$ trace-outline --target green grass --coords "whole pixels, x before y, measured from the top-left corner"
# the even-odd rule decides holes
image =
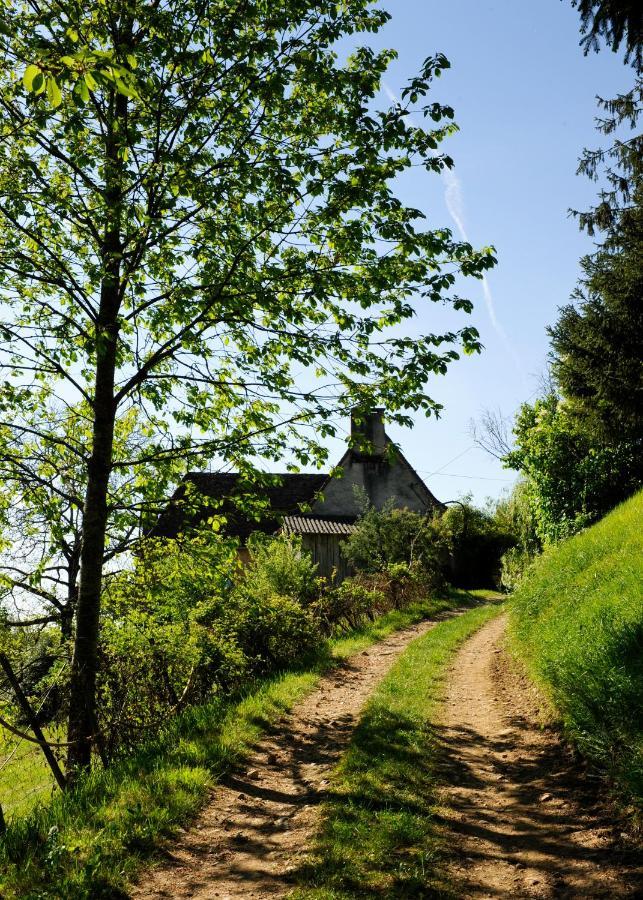
[[[333,778],[331,799],[325,804],[319,838],[310,858],[297,875],[299,886],[292,895],[299,900],[350,900],[354,898],[421,898],[451,895],[439,863],[442,841],[436,807],[436,791],[439,785],[440,744],[433,728],[443,695],[445,673],[457,647],[478,628],[501,610],[498,606],[482,606],[440,624],[410,645],[369,700],[349,747]]]
[[[6,818],[25,814],[38,802],[50,796],[56,788],[53,776],[41,751],[37,745],[19,739],[0,726],[0,803]]]
[[[263,731],[314,689],[322,673],[335,664],[397,630],[447,609],[473,600],[464,592],[453,592],[446,598],[428,600],[387,614],[350,635],[331,641],[323,653],[307,667],[262,682],[240,699],[214,702],[190,710],[173,721],[158,739],[133,756],[114,764],[108,771],[95,771],[74,792],[56,795],[48,805],[38,805],[27,817],[14,817],[0,846],[0,896],[5,900],[13,898],[115,898],[128,896],[124,888],[143,860],[148,860],[162,839],[172,835],[178,827],[188,821],[204,803],[216,778],[246,757]]]
[[[557,546],[540,558],[517,591],[513,600],[511,630],[516,650],[550,700],[555,714],[582,753],[608,771],[622,797],[640,808],[643,790],[643,491],[589,529]]]

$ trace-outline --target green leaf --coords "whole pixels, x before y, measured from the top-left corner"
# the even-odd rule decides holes
[[[27,68],[24,73],[22,81],[24,86],[28,91],[32,91],[35,78],[42,73],[40,68],[34,64],[30,64]]]
[[[131,88],[126,85],[118,76],[115,80],[116,87],[118,92],[119,93],[127,97],[133,97],[134,93]]]
[[[62,103],[62,93],[56,79],[52,76],[48,76],[46,83],[46,90],[48,99],[52,108],[57,108]]]

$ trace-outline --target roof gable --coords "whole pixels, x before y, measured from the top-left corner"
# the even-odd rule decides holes
[[[158,537],[174,537],[185,527],[194,527],[211,516],[221,514],[227,517],[226,534],[246,539],[254,530],[273,531],[278,528],[284,515],[302,515],[302,508],[313,503],[328,479],[328,474],[296,474],[288,473],[272,475],[278,482],[264,485],[259,491],[259,498],[267,501],[268,509],[259,521],[248,516],[238,509],[235,499],[251,491],[252,487],[238,473],[209,473],[191,472],[186,475],[153,529],[152,535]],[[193,484],[204,503],[198,513],[186,518],[183,502],[188,484]]]

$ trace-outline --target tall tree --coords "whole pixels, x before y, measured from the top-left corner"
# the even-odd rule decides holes
[[[635,441],[622,441],[616,444],[595,441],[591,433],[566,402],[553,392],[531,403],[524,403],[516,416],[513,430],[515,442],[514,449],[504,457],[505,465],[520,472],[527,479],[525,488],[538,539],[545,545],[565,538],[601,517],[640,486],[640,453]]]
[[[643,307],[643,184],[639,181],[631,208],[622,212],[598,251],[581,259],[583,277],[574,296],[576,302],[561,308],[557,323],[550,328],[552,369],[560,389],[596,443],[614,445],[624,440],[643,441]]]
[[[304,461],[323,458],[323,441],[333,430],[333,415],[358,402],[365,411],[381,402],[398,422],[409,422],[405,409],[439,410],[425,390],[429,377],[444,372],[460,344],[469,352],[480,348],[471,326],[442,334],[410,335],[404,325],[426,302],[447,300],[458,310],[470,311],[472,304],[451,292],[458,275],[479,276],[494,263],[493,253],[454,240],[447,228],[421,228],[422,214],[395,196],[394,178],[415,164],[437,173],[453,162],[437,148],[454,129],[451,107],[425,100],[431,81],[449,65],[441,54],[427,60],[393,106],[379,110],[374,102],[393,52],[359,46],[347,57],[345,38],[379,30],[389,16],[367,0],[269,0],[111,0],[89,5],[73,0],[5,0],[0,15],[0,41],[5,62],[0,78],[0,287],[4,425],[21,438],[30,427],[21,410],[57,402],[87,404],[90,428],[88,439],[69,440],[63,422],[52,421],[37,434],[41,444],[67,443],[83,474],[82,537],[69,722],[69,768],[78,771],[89,765],[95,722],[95,690],[102,572],[114,479],[156,466],[161,484],[165,465],[211,457],[246,470],[257,457],[276,458],[288,446]],[[136,406],[148,421],[149,446],[123,455],[114,452],[115,425]],[[421,128],[408,113],[419,105],[430,125]]]
[[[610,100],[598,99],[601,115],[597,120],[597,129],[603,135],[612,139],[612,143],[597,149],[583,151],[578,172],[600,182],[599,202],[589,210],[576,213],[581,229],[601,237],[595,251],[581,259],[582,276],[573,298],[575,302],[562,308],[557,324],[548,330],[552,343],[553,373],[559,389],[583,419],[593,443],[615,445],[621,440],[636,440],[642,437],[640,408],[643,375],[640,354],[643,321],[640,310],[643,222],[641,204],[643,197],[643,137],[637,128],[643,105],[643,80],[641,76],[641,50],[643,39],[643,12],[640,5],[620,0],[579,0],[585,50],[598,49],[600,37],[616,52],[623,43],[626,57],[635,70],[635,83],[630,91]]]
[[[613,52],[617,52],[623,44],[626,62],[631,62],[640,69],[642,60],[643,36],[643,13],[639,0],[572,0],[572,6],[578,8],[581,19],[581,31],[583,35],[581,42],[586,54],[591,50],[598,51],[602,39]]]

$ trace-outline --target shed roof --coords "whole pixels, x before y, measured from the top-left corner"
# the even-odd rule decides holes
[[[341,521],[337,519],[328,519],[317,516],[293,516],[284,516],[282,527],[283,532],[288,534],[331,535],[336,535],[347,536],[353,533],[355,529],[355,524],[347,520]]]

